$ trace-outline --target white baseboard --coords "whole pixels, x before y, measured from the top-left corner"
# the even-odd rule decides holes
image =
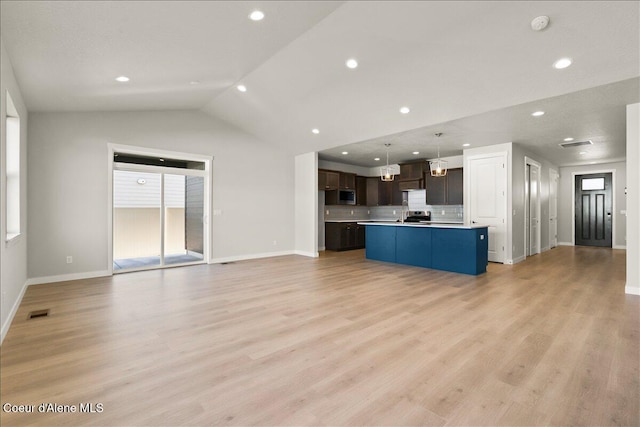
[[[273,257],[280,256],[289,255],[293,255],[295,251],[280,251],[278,252],[272,252],[243,255],[227,257],[216,258],[210,259],[209,264],[223,263],[240,261],[254,259]]]
[[[615,245],[611,248],[614,249],[619,249],[626,250],[626,245]]]
[[[505,261],[505,264],[513,265],[523,261],[528,258],[523,255],[513,259],[509,259]]]
[[[48,283],[86,279],[100,277],[105,277],[113,275],[107,270],[102,270],[104,271],[99,271],[76,273],[60,275],[31,278],[27,279],[27,286]]]
[[[319,253],[317,251],[315,252],[299,251],[297,250],[293,252],[297,255],[305,256],[315,258],[319,257]]]
[[[570,242],[558,242],[557,245],[560,246],[574,246],[574,243]]]
[[[638,295],[640,295],[640,287],[627,285],[625,287],[625,294]]]
[[[543,247],[541,251],[541,252],[545,252],[550,250],[551,248],[547,246],[548,247]]]
[[[8,332],[14,317],[20,305],[25,293],[28,286],[28,282],[25,282],[14,304],[11,309],[9,314],[4,324],[2,325],[0,339],[0,345],[1,345],[5,337]]]

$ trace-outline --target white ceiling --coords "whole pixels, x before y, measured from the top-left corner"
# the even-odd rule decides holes
[[[522,144],[561,165],[624,159],[624,104],[640,101],[637,78],[640,74],[640,3],[627,1],[485,2],[403,2],[399,1],[307,2],[61,2],[1,1],[1,33],[29,111],[87,111],[173,109],[201,109],[265,140],[297,153],[320,150],[322,158],[333,159],[334,148],[352,144],[349,156],[338,156],[340,161],[373,166],[372,154],[388,139],[400,150],[415,143],[434,152],[433,132],[443,131],[443,154],[459,154],[462,141],[478,146],[512,141]],[[594,140],[588,156],[557,149],[558,140],[567,136]],[[539,15],[551,16],[551,25],[542,32],[531,31],[530,20]],[[568,55],[575,63],[565,70],[554,70],[552,62]],[[267,14],[262,22],[251,22],[246,16],[256,7]],[[343,65],[350,56],[358,59],[360,66],[352,71]],[[541,119],[530,117],[531,108],[548,111]],[[132,80],[120,85],[113,78],[124,73]],[[244,83],[249,90],[242,94],[234,88],[237,83]],[[397,110],[408,105],[412,112],[403,116]],[[320,135],[312,135],[311,128],[320,128]]]

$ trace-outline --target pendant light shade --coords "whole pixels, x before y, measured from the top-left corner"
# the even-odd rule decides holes
[[[389,165],[389,150],[390,144],[386,142],[385,146],[387,150],[387,161],[386,166],[380,167],[380,170],[381,180],[386,182],[393,181],[394,179],[394,175]]]
[[[437,177],[441,177],[446,176],[447,172],[447,167],[448,161],[440,159],[439,145],[438,141],[438,158],[435,160],[429,162],[431,176]],[[435,136],[439,138],[443,133],[436,133]]]

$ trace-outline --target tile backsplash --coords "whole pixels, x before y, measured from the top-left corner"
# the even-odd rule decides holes
[[[324,221],[363,220],[394,220],[399,219],[402,211],[402,206],[376,206],[372,207],[360,206],[339,206],[329,205],[324,207]],[[463,222],[463,205],[445,205],[441,206],[431,205],[424,205],[424,210],[431,212],[432,221]],[[405,206],[405,212],[408,207]]]

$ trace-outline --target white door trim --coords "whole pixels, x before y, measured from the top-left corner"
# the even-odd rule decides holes
[[[212,184],[212,167],[214,158],[213,156],[164,150],[111,143],[107,143],[108,203],[107,226],[108,239],[107,244],[108,264],[108,270],[109,275],[113,275],[113,171],[119,167],[113,162],[115,152],[136,155],[203,162],[205,166],[204,171],[193,171],[181,170],[181,173],[188,175],[204,176],[204,239],[204,258],[208,264],[212,263],[211,255],[212,251],[211,235],[212,235],[210,216],[212,200],[211,194]],[[158,167],[169,173],[173,168]],[[130,166],[135,168],[134,164]],[[143,165],[140,169],[144,169]]]
[[[557,199],[558,201],[559,179],[559,175],[558,171],[554,169],[550,169],[549,172],[549,231],[549,249],[558,246],[557,238],[558,216],[558,206]],[[555,206],[556,210],[555,215],[555,228],[556,234],[552,235],[554,227],[552,225],[553,220],[551,216],[551,189],[554,184],[555,181],[555,194],[556,202]]]
[[[616,175],[616,169],[605,169],[603,170],[592,170],[576,171],[572,172],[571,186],[572,190],[571,195],[572,199],[571,208],[571,245],[575,247],[575,177],[578,175],[584,175],[606,173],[612,173],[612,189],[611,187],[612,195],[612,248],[616,248],[616,223],[615,219],[616,207],[615,179]]]
[[[538,221],[538,225],[536,228],[536,236],[535,234],[537,252],[535,254],[541,253],[541,226],[540,222],[541,212],[541,176],[542,164],[527,156],[524,157],[524,177],[525,187],[528,183],[530,186],[529,178],[527,175],[527,165],[535,168],[538,170],[537,189],[537,197],[536,204],[534,208],[535,209]],[[526,259],[528,251],[527,242],[531,246],[526,234],[528,229],[530,230],[530,223],[528,228],[526,222],[526,221],[531,219],[529,212],[525,212],[524,237],[524,254]],[[525,191],[525,197],[527,197],[529,193],[528,187]],[[526,200],[524,205],[527,206]],[[528,209],[531,209],[530,205]]]

